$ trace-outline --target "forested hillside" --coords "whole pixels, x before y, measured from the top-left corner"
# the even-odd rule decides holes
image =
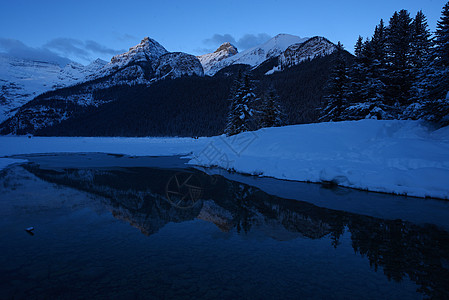
[[[245,65],[234,65],[220,71],[213,77],[187,77],[157,82],[148,87],[143,85],[127,86],[118,86],[97,91],[93,95],[94,99],[109,99],[114,101],[104,104],[93,110],[81,113],[59,124],[39,130],[36,135],[77,136],[209,136],[223,133],[230,104],[229,97],[230,89],[239,71],[249,70]],[[288,124],[317,122],[325,85],[330,76],[336,57],[335,53],[327,56],[316,58],[280,72],[269,76],[263,75],[263,70],[255,69],[250,74],[256,83],[257,92],[261,93],[271,85],[276,89],[281,103],[286,110]],[[352,56],[345,51],[345,58],[349,65],[352,60]]]

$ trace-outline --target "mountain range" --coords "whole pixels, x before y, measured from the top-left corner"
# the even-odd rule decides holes
[[[109,63],[97,60],[85,67],[73,62],[61,68],[55,63],[20,60],[4,55],[0,57],[1,70],[0,75],[0,122],[5,120],[0,126],[1,134],[18,133],[36,133],[42,129],[57,125],[67,119],[91,112],[108,103],[117,100],[117,93],[107,93],[106,90],[116,89],[125,90],[132,86],[149,87],[161,81],[190,77],[203,78],[208,77],[217,78],[232,75],[235,68],[243,68],[255,74],[270,75],[277,72],[281,72],[307,61],[332,54],[336,49],[335,45],[323,37],[302,38],[286,34],[279,34],[261,45],[239,52],[237,48],[229,43],[224,43],[214,52],[196,57],[183,52],[169,52],[156,41],[148,37],[144,38],[140,44],[130,48],[127,52],[114,56]]]

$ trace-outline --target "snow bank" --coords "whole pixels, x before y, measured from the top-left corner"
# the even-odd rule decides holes
[[[254,132],[249,132],[230,137],[221,136],[195,139],[187,138],[98,138],[38,137],[33,138],[6,136],[0,137],[0,156],[20,154],[66,152],[97,152],[144,156],[191,155],[190,164],[207,167],[214,166],[249,174],[301,181],[320,182],[373,191],[400,194],[421,197],[431,197],[449,199],[449,127],[434,131],[430,130],[418,121],[387,121],[363,120],[361,121],[299,125],[264,129]],[[15,161],[10,159],[0,158],[0,169]]]
[[[263,129],[255,132],[248,132],[232,137],[221,136],[210,138],[205,148],[195,152],[189,164],[205,166],[217,166],[243,173],[293,180],[315,182],[324,182],[352,188],[422,197],[432,197],[449,199],[449,127],[432,132],[419,121],[389,121],[363,120],[354,122],[323,123]]]

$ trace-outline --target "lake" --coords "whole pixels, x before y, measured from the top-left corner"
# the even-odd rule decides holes
[[[15,156],[28,159],[29,163],[11,166],[0,173],[0,299],[71,299],[75,298],[116,299],[200,298],[215,299],[396,299],[449,298],[449,203],[445,201],[372,193],[330,186],[247,176],[212,169],[208,170],[189,167],[181,157],[134,157],[96,153]]]

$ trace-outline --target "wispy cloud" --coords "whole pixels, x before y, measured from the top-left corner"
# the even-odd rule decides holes
[[[237,47],[243,49],[247,49],[256,46],[265,42],[272,38],[271,36],[265,33],[261,33],[257,34],[246,34],[241,37],[237,42]]]
[[[0,53],[5,53],[11,56],[26,59],[54,62],[62,66],[64,66],[72,60],[84,63],[88,63],[99,57],[107,58],[108,57],[125,52],[127,50],[121,49],[113,49],[100,44],[98,42],[91,40],[84,41],[70,38],[57,38],[51,40],[40,47],[31,47],[27,45],[20,40],[0,37]]]
[[[79,58],[85,61],[90,61],[95,58],[99,55],[113,55],[125,52],[125,49],[115,49],[109,48],[96,42],[91,40],[83,41],[77,39],[65,38],[56,38],[46,43],[43,47],[49,49],[53,50],[65,56],[70,56]]]
[[[120,41],[126,41],[124,42],[131,41],[135,41],[139,40],[138,37],[135,36],[127,33],[121,33],[114,31],[113,34],[116,39]]]
[[[226,42],[229,42],[237,46],[237,42],[235,38],[232,35],[228,34],[215,34],[211,37],[203,40],[203,43],[207,45],[220,45]]]
[[[241,51],[258,45],[265,42],[272,37],[266,33],[252,34],[244,34],[241,38],[237,39],[230,34],[220,34],[216,33],[211,37],[203,40],[203,43],[206,45],[217,47],[223,43],[229,42],[237,47]]]
[[[22,42],[18,40],[14,39],[2,38],[0,36],[0,51],[9,55],[20,58],[33,60],[54,62],[60,64],[61,66],[65,65],[71,61],[67,58],[62,56],[46,48],[40,47],[35,48],[27,46]]]
[[[86,50],[82,41],[74,39],[68,38],[57,38],[50,41],[43,45],[44,48],[50,49],[61,53],[67,56],[75,56],[83,59],[88,61],[90,53]]]

